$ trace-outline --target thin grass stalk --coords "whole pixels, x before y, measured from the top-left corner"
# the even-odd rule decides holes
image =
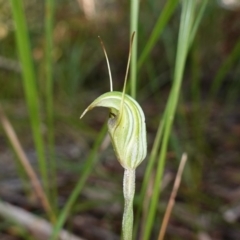
[[[198,148],[202,154],[206,154],[210,151],[208,144],[206,143],[203,129],[207,120],[205,114],[203,114],[200,103],[201,99],[201,88],[200,84],[201,76],[202,69],[199,60],[199,53],[200,49],[198,47],[198,42],[196,38],[191,51],[191,96],[194,108],[194,110],[192,114],[192,122],[191,126],[192,132],[192,136],[195,140],[196,144]],[[201,154],[198,154],[197,158],[202,158]],[[192,184],[192,181],[188,181],[189,184]],[[201,171],[199,168],[199,172]],[[205,119],[204,121],[202,120]]]
[[[19,56],[22,68],[23,85],[25,93],[25,97],[30,117],[30,121],[33,134],[34,141],[38,157],[39,167],[40,172],[43,183],[44,188],[48,193],[48,178],[46,162],[44,150],[44,143],[42,138],[41,127],[41,123],[39,102],[34,69],[33,60],[31,54],[30,44],[29,39],[23,5],[22,1],[11,0],[13,19],[14,19],[16,38]]]
[[[234,62],[235,64],[238,59],[239,61],[240,51],[240,38],[238,41],[231,52],[219,68],[217,73],[215,77],[214,78],[210,91],[209,96],[209,98],[213,98],[215,96],[219,89],[223,81],[227,74],[233,66]]]
[[[67,201],[64,207],[59,214],[59,216],[56,224],[55,225],[52,236],[51,236],[50,240],[56,240],[59,234],[59,233],[63,226],[67,218],[68,217],[73,206],[77,200],[79,195],[85,184],[87,179],[91,172],[98,158],[97,157],[99,147],[103,140],[106,135],[107,125],[105,124],[102,128],[99,134],[87,159],[83,170],[81,173],[81,176]]]
[[[136,232],[139,221],[141,209],[139,208],[142,206],[144,199],[146,196],[146,192],[154,164],[161,141],[163,126],[164,128],[164,120],[166,116],[166,110],[162,119],[159,124],[158,130],[155,138],[154,143],[148,162],[147,168],[144,177],[140,195],[138,205],[139,207],[136,216],[134,233],[135,239],[136,237]],[[148,54],[155,43],[157,41],[155,40],[157,33],[160,34],[161,32],[159,29],[165,22],[166,25],[167,20],[171,15],[174,11],[173,11],[176,7],[176,2],[172,1],[172,2],[169,1],[165,6],[161,15],[156,25],[159,25],[159,27],[155,26],[152,34],[147,44],[140,57],[140,59],[142,59],[139,64],[141,65],[141,61],[144,61],[146,57],[143,56],[145,56],[144,52],[146,52],[146,49],[149,49]],[[208,1],[204,0],[204,1],[201,7],[193,27],[194,30],[191,32],[190,43],[192,43],[194,37],[201,20]],[[164,23],[160,23],[160,18]],[[158,29],[158,32],[157,31],[156,29]]]
[[[239,38],[237,42],[230,53],[224,60],[220,67],[219,67],[217,72],[212,82],[208,96],[209,99],[213,99],[217,94],[226,76],[234,65],[239,60],[240,54],[240,40]],[[201,118],[201,120],[203,125],[208,121],[211,110],[211,104],[209,104],[209,105],[205,110],[204,116],[203,114]],[[236,97],[238,93],[238,88],[237,86],[233,86],[236,91]]]
[[[189,43],[189,48],[192,44],[194,39],[199,26],[201,21],[203,17],[203,15],[204,13],[209,0],[203,0],[201,4],[200,8],[197,14],[196,19],[194,23],[191,31]]]
[[[196,109],[193,115],[193,124],[194,122],[193,127],[195,129],[193,132],[200,148],[206,152],[207,148],[207,147],[204,143],[204,141],[201,128],[199,126],[203,125],[201,121],[203,120],[199,116],[199,103],[201,95],[200,92],[200,72],[201,72],[198,61],[197,63],[196,48],[196,42],[195,45],[192,49],[192,55],[191,53],[192,59],[191,64],[192,79],[191,83],[192,81],[191,89],[193,102],[195,106]],[[207,0],[203,0],[199,9],[200,10],[196,12],[196,20],[195,20],[191,31],[189,43],[189,48],[191,48],[198,28],[203,17],[206,8],[209,1]],[[185,116],[184,122],[185,127],[187,127],[187,122]],[[188,131],[184,131],[182,132],[186,132]]]
[[[148,41],[139,59],[138,63],[138,67],[139,69],[144,61],[145,61],[151,50],[154,46],[159,36],[163,30],[172,14],[173,14],[176,8],[178,1],[174,0],[170,1],[167,1],[167,2],[162,11]],[[157,153],[158,147],[159,149],[161,139],[164,119],[164,117],[163,117],[159,125],[157,134],[154,143],[148,162],[147,168],[145,173],[140,195],[139,206],[142,206],[147,187],[154,164],[154,160],[156,159]],[[204,11],[206,6],[207,0],[205,0],[202,6],[196,21],[193,28],[194,30],[191,35],[191,43],[195,35]],[[137,214],[136,223],[139,219],[140,209],[139,207]],[[135,229],[135,235],[136,233],[136,227]],[[166,115],[165,113],[164,116]]]
[[[45,43],[45,66],[46,88],[46,101],[47,123],[48,128],[47,135],[48,144],[49,158],[49,176],[51,180],[51,193],[50,197],[56,212],[57,199],[57,195],[56,172],[56,167],[55,150],[54,145],[55,147],[54,132],[54,119],[53,112],[54,114],[53,99],[53,54],[52,56],[53,48],[53,28],[54,18],[55,0],[46,0],[45,7],[45,34],[46,38]]]
[[[167,227],[170,217],[173,207],[175,203],[175,200],[181,181],[182,174],[187,160],[187,156],[185,152],[182,156],[178,170],[175,180],[173,188],[166,210],[161,228],[159,232],[158,240],[163,240]]]
[[[183,8],[181,17],[179,34],[177,52],[175,70],[173,88],[172,86],[170,97],[167,105],[166,120],[166,124],[164,129],[163,140],[160,152],[159,161],[157,168],[156,176],[154,186],[153,195],[149,207],[149,211],[147,216],[146,223],[144,231],[143,238],[145,240],[149,239],[150,235],[153,225],[156,213],[160,191],[160,185],[163,173],[168,143],[174,117],[179,96],[183,73],[186,60],[187,53],[189,46],[189,38],[192,25],[195,5],[195,1],[187,0],[183,2]]]
[[[132,41],[135,41],[135,43],[133,42],[132,46],[132,50],[130,68],[130,78],[131,92],[131,96],[135,99],[136,99],[137,83],[137,56],[138,38],[138,24],[139,6],[139,0],[131,0],[130,19],[130,37],[134,31],[135,33],[135,39]]]
[[[239,96],[240,82],[238,79],[238,78],[240,74],[240,63],[239,61],[236,67],[236,72],[234,74],[234,78],[232,83],[228,90],[228,92],[226,98],[226,103],[231,107],[229,107],[227,112],[229,112],[233,111],[234,104],[232,103],[237,100]]]
[[[137,229],[139,225],[140,220],[140,216],[142,209],[142,205],[143,207],[144,200],[147,196],[146,194],[147,188],[149,184],[150,179],[154,165],[160,145],[163,131],[164,123],[164,115],[163,118],[159,125],[156,136],[154,140],[153,148],[152,148],[148,161],[147,167],[144,174],[144,178],[142,183],[141,192],[140,191],[138,206],[136,215],[135,220],[134,229],[133,233],[134,239],[136,239]]]
[[[198,43],[197,42],[199,41],[195,41],[195,42],[195,44],[193,45],[191,53],[191,80],[192,78],[191,85],[191,93],[193,102],[195,107],[198,108],[199,108],[200,99],[201,99],[200,85],[201,69],[198,56],[199,56],[199,52],[197,47]]]
[[[36,195],[39,199],[41,204],[42,204],[43,208],[49,217],[49,218],[53,223],[56,219],[55,216],[50,205],[46,195],[37,176],[37,175],[33,169],[24,151],[16,134],[2,107],[0,106],[0,121],[7,136],[19,160],[19,161],[23,167],[31,183],[33,191],[35,191]]]
[[[137,66],[139,71],[142,66],[142,65],[149,55],[163,31],[166,25],[174,12],[179,1],[177,0],[168,0],[170,1],[166,1],[166,3],[160,15],[159,16],[157,21],[148,40],[146,45],[143,50],[139,58]]]

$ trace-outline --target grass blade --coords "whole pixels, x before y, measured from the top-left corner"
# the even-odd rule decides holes
[[[137,88],[136,84],[137,80],[137,55],[138,37],[138,24],[139,6],[139,0],[131,0],[130,27],[130,37],[134,31],[135,33],[135,37],[134,41],[136,41],[132,43],[132,50],[131,61],[130,70],[131,88],[131,95],[135,100],[136,98],[136,92]]]
[[[189,48],[189,40],[190,34],[192,27],[194,10],[195,6],[195,2],[191,0],[183,1],[183,8],[181,17],[179,34],[177,52],[175,68],[174,81],[171,91],[166,110],[165,125],[163,136],[163,140],[160,152],[159,160],[157,168],[155,181],[154,185],[152,198],[149,207],[149,211],[147,217],[144,231],[143,235],[143,239],[145,240],[149,239],[156,213],[160,191],[159,185],[161,182],[162,177],[165,164],[165,161],[168,143],[174,117],[179,96],[183,73],[187,55],[187,52]]]
[[[208,1],[209,0],[203,0],[203,1],[200,8],[197,16],[192,29],[190,37],[190,43],[189,45],[191,46],[196,34],[198,28],[201,21],[207,5]]]
[[[108,125],[104,125],[95,142],[91,152],[86,160],[86,163],[82,173],[81,172],[81,177],[77,183],[69,198],[63,209],[60,213],[52,235],[50,239],[51,240],[56,240],[58,235],[66,220],[70,212],[72,207],[76,201],[84,185],[96,162],[99,147],[103,140],[106,134],[107,126]]]
[[[46,0],[45,7],[45,34],[46,38],[45,43],[45,66],[46,88],[46,103],[47,123],[48,129],[47,133],[49,158],[49,176],[51,180],[51,189],[52,189],[50,198],[53,206],[55,206],[55,210],[56,212],[57,198],[56,174],[56,165],[55,152],[54,145],[55,147],[54,134],[54,119],[53,112],[54,114],[53,99],[53,59],[52,55],[53,49],[53,38],[52,40],[53,32],[54,11],[55,5],[55,0]]]
[[[35,192],[45,211],[53,222],[55,221],[55,217],[47,198],[39,180],[38,179],[37,175],[33,169],[24,151],[16,134],[2,107],[0,106],[0,121],[7,136],[18,158],[26,173],[27,174],[32,186],[32,188]]]
[[[142,208],[143,204],[144,206],[144,201],[147,195],[146,193],[148,185],[150,181],[150,179],[152,172],[159,148],[161,142],[164,124],[163,120],[162,120],[159,127],[155,138],[154,141],[153,147],[150,154],[148,161],[147,168],[146,168],[143,181],[140,194],[139,197],[138,207],[135,219],[134,230],[134,239],[136,239],[137,230],[137,226],[139,225],[140,220],[140,216]]]
[[[179,1],[177,0],[171,0],[167,1],[156,23],[148,41],[139,58],[138,65],[138,70],[139,70],[146,59],[150,52],[153,48],[159,38],[159,37],[163,31],[167,23],[174,12]]]
[[[222,64],[219,69],[213,81],[210,91],[210,98],[213,98],[214,96],[218,91],[226,75],[229,71],[235,62],[239,59],[240,53],[240,41],[239,39],[237,43],[235,46],[232,51]]]
[[[48,187],[48,182],[46,161],[45,157],[44,148],[44,143],[42,138],[41,127],[41,123],[39,103],[37,88],[36,83],[36,79],[34,70],[33,59],[32,60],[30,45],[27,28],[22,1],[11,0],[13,19],[14,19],[16,38],[19,55],[20,60],[22,68],[23,85],[24,87],[26,101],[30,118],[31,126],[39,163],[39,167],[45,191],[47,191]]]

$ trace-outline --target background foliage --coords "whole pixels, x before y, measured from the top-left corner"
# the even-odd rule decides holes
[[[56,215],[60,212],[76,189],[81,192],[71,208],[66,208],[65,215],[67,221],[65,228],[88,239],[106,239],[104,234],[115,240],[120,235],[122,207],[122,170],[115,158],[112,148],[106,144],[105,133],[101,128],[107,117],[107,111],[96,110],[79,122],[79,116],[88,104],[99,95],[109,90],[108,73],[103,53],[97,37],[101,36],[107,49],[112,71],[115,90],[121,91],[123,83],[128,53],[129,39],[130,5],[128,1],[92,1],[96,4],[87,9],[83,1],[27,1],[22,1],[26,20],[30,65],[26,66],[18,53],[13,7],[8,1],[0,0],[0,102],[11,122],[32,165],[39,174]],[[178,105],[166,157],[161,195],[157,207],[157,213],[152,226],[152,239],[156,239],[182,153],[188,153],[188,160],[174,210],[168,228],[166,239],[236,239],[239,234],[239,146],[240,126],[239,103],[239,73],[240,37],[239,8],[226,9],[220,5],[218,1],[206,1],[207,5],[200,22],[194,39],[189,48]],[[148,135],[149,153],[152,148],[160,120],[163,115],[173,82],[181,12],[182,8],[178,1],[160,1],[146,0],[140,2],[138,28],[138,60],[136,97],[145,112]],[[1,199],[27,209],[45,219],[45,214],[40,205],[32,195],[25,172],[17,160],[2,128],[0,128],[0,190]],[[11,232],[12,223],[2,217],[0,228],[0,239],[10,235],[15,239],[27,239],[29,234],[19,230]],[[148,159],[137,169],[137,193],[135,206],[136,211],[141,203],[140,192]],[[32,74],[33,86],[24,80],[24,73]],[[149,41],[153,29],[156,29],[155,40]],[[30,126],[35,120],[35,139]],[[92,226],[97,233],[87,231],[85,226]],[[199,4],[194,13],[195,18],[200,8]],[[25,98],[26,90],[30,94],[29,99]],[[142,234],[140,230],[136,230],[138,237]],[[22,55],[26,58],[28,53],[24,51]],[[38,159],[42,159],[38,168]],[[151,174],[153,182],[154,168]],[[148,189],[151,195],[151,184]],[[42,140],[36,140],[40,135]],[[143,202],[140,206],[144,210]]]

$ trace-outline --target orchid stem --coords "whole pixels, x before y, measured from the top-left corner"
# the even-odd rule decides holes
[[[135,169],[125,169],[124,173],[123,186],[123,190],[125,202],[124,209],[123,217],[122,228],[123,240],[130,240],[132,239],[133,219],[133,202],[135,190]]]

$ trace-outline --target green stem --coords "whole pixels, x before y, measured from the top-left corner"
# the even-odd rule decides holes
[[[54,240],[58,239],[58,235],[63,226],[66,221],[67,218],[71,212],[72,206],[74,205],[78,198],[81,191],[86,183],[87,179],[96,163],[97,159],[98,150],[101,143],[102,143],[103,139],[106,135],[107,126],[105,125],[104,125],[101,130],[96,139],[92,149],[87,159],[86,158],[86,163],[80,175],[81,175],[75,187],[72,191],[71,194],[63,208],[59,214],[57,221],[57,222],[54,227],[52,235],[49,240]]]
[[[149,239],[156,214],[160,192],[160,185],[163,174],[168,144],[170,134],[177,105],[181,86],[184,68],[189,47],[189,37],[191,32],[195,5],[195,2],[191,0],[186,0],[188,1],[183,1],[183,7],[180,24],[176,62],[174,78],[174,82],[171,91],[166,110],[166,117],[164,117],[166,123],[164,127],[163,138],[160,153],[153,190],[153,193],[149,207],[148,214],[146,220],[145,227],[143,235],[143,240],[147,240]]]
[[[55,0],[47,0],[45,7],[45,14],[46,18],[45,25],[45,33],[46,37],[45,42],[46,46],[45,47],[45,66],[46,88],[46,103],[47,121],[48,131],[47,135],[49,155],[50,155],[49,168],[49,176],[51,180],[51,187],[52,191],[50,193],[51,202],[57,213],[56,207],[57,209],[57,198],[56,167],[55,149],[54,128],[54,117],[53,112],[54,114],[53,95],[53,59],[52,55],[53,47],[53,26],[54,20]]]
[[[137,54],[138,36],[138,23],[139,5],[139,0],[131,0],[131,10],[130,29],[130,37],[134,31],[135,33],[135,38],[134,41],[136,42],[132,44],[132,50],[131,61],[130,70],[131,88],[131,96],[134,98],[136,98],[136,91],[137,85],[136,87],[137,77]]]
[[[135,190],[135,169],[125,169],[124,173],[123,186],[123,190],[125,202],[124,209],[122,226],[123,238],[123,240],[130,240],[132,239],[133,221],[133,202]]]
[[[162,33],[169,20],[173,14],[179,2],[178,0],[168,0],[170,1],[166,1],[166,2],[163,9],[160,14],[157,21],[145,46],[139,58],[138,65],[137,64],[138,70],[140,70],[140,69],[145,61],[146,61],[148,56],[160,37],[160,36]]]
[[[34,143],[36,148],[39,164],[39,169],[45,191],[48,193],[48,188],[49,184],[48,179],[48,174],[46,161],[44,148],[44,144],[41,129],[41,123],[40,110],[36,80],[34,66],[30,44],[29,36],[27,26],[26,20],[24,12],[23,1],[11,0],[13,18],[15,26],[15,32],[17,45],[18,49],[19,59],[21,63],[22,68],[22,72],[23,84],[28,111],[33,135]]]

